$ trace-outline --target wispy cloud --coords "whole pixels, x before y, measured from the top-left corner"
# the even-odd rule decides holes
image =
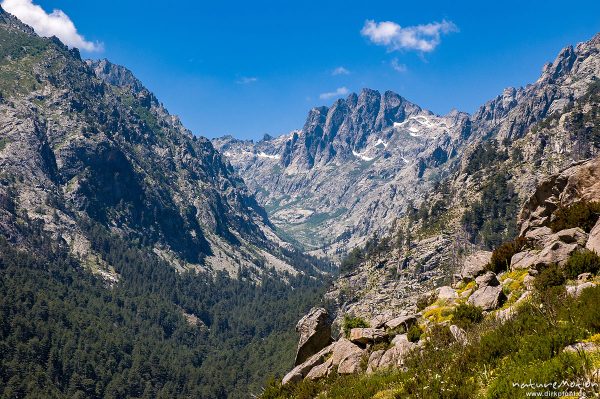
[[[258,78],[256,77],[242,77],[236,81],[237,84],[241,84],[245,85],[254,83],[258,81]]]
[[[319,95],[319,98],[324,100],[333,98],[349,94],[349,90],[345,87],[341,87],[334,90],[336,91],[323,93]]]
[[[77,30],[71,19],[62,10],[56,9],[49,14],[41,7],[33,3],[32,0],[3,0],[0,5],[8,12],[14,15],[26,24],[31,26],[38,35],[46,37],[56,36],[65,44],[69,46],[92,52],[96,52],[103,51],[103,44],[96,42],[87,41]]]
[[[344,67],[343,66],[339,66],[333,70],[331,74],[334,76],[341,75],[349,75],[350,73],[350,71]]]
[[[457,27],[453,22],[444,20],[427,24],[418,25],[414,26],[402,27],[398,24],[390,21],[378,22],[371,20],[367,20],[360,33],[375,44],[385,46],[389,51],[408,50],[413,50],[423,52],[431,52],[440,44],[442,35],[458,31]]]
[[[398,60],[397,58],[393,58],[390,64],[392,68],[393,69],[398,72],[402,73],[407,71],[407,67],[405,64],[401,64]]]

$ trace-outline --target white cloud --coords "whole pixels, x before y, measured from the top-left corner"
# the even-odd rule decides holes
[[[344,67],[342,66],[336,68],[332,71],[332,75],[334,76],[341,75],[349,75],[350,73],[350,71]]]
[[[235,82],[238,84],[242,84],[247,85],[245,84],[250,84],[254,83],[258,81],[258,78],[254,77],[242,77]]]
[[[32,27],[38,35],[46,37],[56,36],[65,44],[69,46],[92,52],[102,51],[104,46],[100,43],[87,41],[82,35],[78,33],[74,24],[68,16],[61,10],[55,9],[49,14],[38,5],[32,3],[32,0],[3,0],[0,5],[8,12],[14,15],[26,24]]]
[[[341,88],[337,88],[334,92],[328,92],[320,94],[319,98],[322,99],[329,99],[340,96],[346,95],[350,92],[349,91],[346,87],[339,87]]]
[[[457,25],[449,21],[436,22],[413,26],[403,27],[392,21],[376,22],[372,20],[367,20],[360,33],[375,44],[387,47],[389,51],[408,50],[414,50],[422,52],[431,52],[441,43],[441,35],[458,31]]]
[[[404,64],[399,63],[398,59],[396,58],[395,58],[390,62],[392,69],[393,69],[398,72],[402,73],[407,71],[407,66]]]

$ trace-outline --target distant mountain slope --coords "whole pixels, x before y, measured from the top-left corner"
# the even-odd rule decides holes
[[[104,60],[83,62],[77,50],[69,50],[57,38],[45,39],[0,8],[0,349],[0,397],[79,398],[243,398],[259,393],[268,375],[282,372],[293,364],[294,321],[320,298],[329,278],[321,272],[331,266],[301,254],[277,237],[266,215],[235,172],[206,138],[193,137],[128,70]]]
[[[600,36],[587,42],[565,48],[552,63],[546,65],[540,78],[535,83],[519,89],[509,88],[471,115],[454,111],[445,116],[437,116],[411,103],[393,92],[381,93],[368,89],[335,102],[331,107],[320,107],[312,109],[303,128],[290,134],[257,142],[237,140],[229,136],[212,140],[215,146],[225,154],[266,209],[275,224],[310,250],[339,257],[358,244],[362,244],[375,233],[385,235],[394,224],[395,219],[403,217],[430,200],[441,182],[466,170],[473,154],[484,142],[493,143],[494,149],[502,151],[512,148],[512,143],[524,138],[531,126],[566,107],[585,94],[600,70],[599,44]],[[553,165],[564,165],[571,160],[569,137],[554,145]],[[518,189],[531,190],[535,180],[524,179]],[[478,190],[476,181],[461,182],[467,185],[466,194]],[[530,146],[546,145],[548,141],[538,137]],[[528,176],[536,176],[537,171],[529,170]]]
[[[390,228],[396,216],[404,213],[409,202],[419,202],[427,188],[432,186],[447,169],[441,167],[449,161],[456,158],[470,134],[470,121],[467,114],[456,111],[441,117],[424,110],[392,92],[381,93],[366,89],[359,94],[336,101],[331,108],[322,107],[311,110],[303,129],[281,137],[257,142],[240,141],[227,137],[213,140],[214,144],[225,154],[268,210],[275,224],[309,249],[332,256],[339,256],[375,232],[383,232]]]
[[[328,294],[338,305],[338,321],[346,314],[360,315],[369,318],[388,312],[395,314],[412,310],[419,295],[437,286],[450,283],[460,267],[465,256],[479,249],[490,250],[514,239],[519,233],[516,221],[519,208],[549,176],[560,171],[581,160],[597,156],[600,152],[600,34],[589,41],[563,50],[552,64],[546,65],[539,80],[523,89],[506,89],[502,95],[487,103],[471,117],[472,133],[462,152],[440,184],[423,193],[423,200],[407,213],[399,216],[395,229],[351,254],[342,265],[342,274]]]
[[[10,14],[0,11],[0,229],[14,244],[25,242],[20,226],[38,223],[60,243],[66,245],[93,269],[112,279],[117,278],[112,267],[95,254],[90,245],[87,230],[97,224],[155,253],[179,269],[226,270],[234,276],[241,268],[256,276],[271,269],[294,274],[298,271],[290,263],[294,251],[277,237],[265,211],[257,203],[240,178],[207,139],[193,136],[128,70],[105,61],[83,63],[77,50],[70,50],[56,39],[40,38]]]

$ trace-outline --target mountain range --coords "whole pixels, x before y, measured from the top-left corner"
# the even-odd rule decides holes
[[[293,365],[294,321],[317,304],[296,326],[301,335],[295,366],[286,382],[302,380],[311,369],[330,375],[341,366],[334,345],[354,350],[351,374],[356,373],[365,354],[372,355],[380,329],[394,319],[393,334],[418,322],[425,329],[452,321],[428,317],[451,310],[440,291],[465,302],[479,289],[501,291],[510,270],[500,270],[476,283],[464,280],[465,261],[492,264],[492,251],[517,245],[533,229],[548,228],[560,204],[564,181],[574,174],[587,184],[594,180],[594,161],[600,148],[600,34],[584,43],[564,48],[552,62],[545,65],[538,80],[522,88],[508,88],[471,114],[455,110],[439,116],[394,93],[364,89],[326,106],[311,109],[302,129],[255,142],[227,136],[210,140],[193,134],[128,69],[105,60],[86,60],[55,38],[43,38],[0,7],[0,297],[0,397],[245,397],[259,394],[269,374],[280,376]],[[513,254],[528,260],[551,245],[583,247],[595,237],[589,229],[582,233],[538,232],[536,248],[519,247]],[[343,340],[354,329],[369,329],[368,324],[378,331],[359,331],[360,351]],[[310,329],[320,330],[319,346],[307,336]],[[312,354],[318,357],[308,368],[302,366]],[[433,291],[438,302],[422,304]],[[526,273],[518,272],[520,294]],[[531,269],[532,278],[544,271]]]
[[[106,61],[83,61],[76,50],[70,50],[56,39],[42,39],[9,14],[2,12],[2,82],[0,163],[2,170],[2,229],[10,241],[19,244],[26,240],[20,230],[23,225],[39,224],[93,269],[113,280],[118,278],[113,269],[98,257],[86,236],[86,229],[96,224],[149,249],[179,270],[225,270],[234,275],[242,268],[257,276],[270,270],[295,274],[299,271],[289,263],[293,248],[279,239],[265,211],[248,191],[243,181],[207,139],[194,136],[126,69]]]
[[[374,234],[387,234],[396,219],[407,213],[409,207],[418,207],[439,183],[461,172],[475,147],[483,141],[496,140],[503,149],[512,148],[512,143],[522,138],[533,124],[556,112],[586,93],[588,86],[598,74],[598,41],[597,36],[589,42],[564,49],[553,62],[546,65],[538,81],[523,88],[506,88],[502,94],[483,105],[472,115],[455,110],[441,117],[414,104],[397,94],[389,91],[382,93],[368,89],[336,101],[331,107],[319,107],[311,110],[302,129],[276,138],[267,137],[257,142],[236,139],[230,136],[213,140],[214,146],[222,152],[244,179],[260,203],[265,206],[273,223],[289,237],[313,253],[339,258],[357,245],[361,245]],[[570,155],[558,154],[559,160],[570,159]]]

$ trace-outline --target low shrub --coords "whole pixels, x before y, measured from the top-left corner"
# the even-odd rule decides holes
[[[567,207],[561,207],[554,212],[554,217],[549,227],[555,232],[562,230],[576,227],[580,227],[585,231],[589,233],[597,222],[600,216],[600,202],[592,202],[582,201],[573,204]]]
[[[498,247],[492,252],[492,256],[490,261],[486,267],[487,270],[497,273],[508,270],[510,266],[512,256],[526,248],[527,244],[527,240],[523,237],[517,237],[515,240],[504,243]]]
[[[586,249],[573,253],[569,258],[564,268],[564,270],[566,277],[572,279],[577,278],[577,276],[583,273],[588,273],[597,274],[600,269],[600,256],[594,252]]]
[[[541,271],[534,281],[534,286],[539,292],[543,292],[547,290],[552,287],[557,287],[562,285],[565,283],[566,279],[560,267],[556,264],[552,264]]]
[[[348,315],[344,315],[344,319],[342,324],[342,328],[344,333],[347,338],[350,334],[350,330],[354,328],[368,328],[369,324],[363,319],[359,317],[353,317]]]
[[[481,322],[483,319],[483,310],[479,307],[467,304],[460,304],[454,309],[453,313],[452,322],[458,326],[462,328],[467,328],[473,325],[473,324]]]
[[[423,332],[423,330],[418,325],[414,325],[408,330],[407,335],[407,339],[411,342],[415,343],[419,341]]]

